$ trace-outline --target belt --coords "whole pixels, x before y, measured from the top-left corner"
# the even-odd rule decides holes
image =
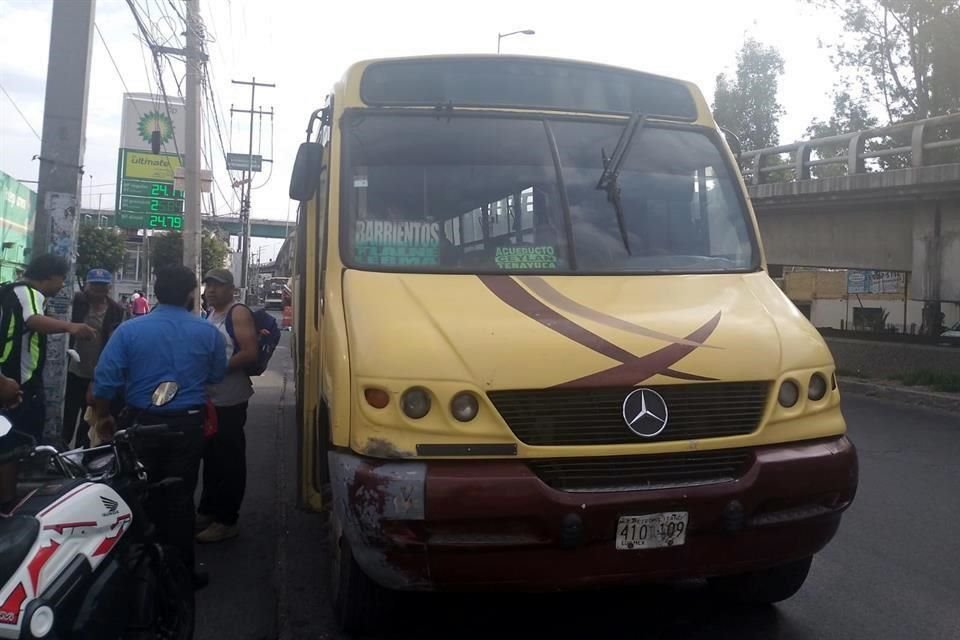
[[[158,424],[167,424],[172,427],[202,426],[206,415],[206,410],[203,406],[172,412],[164,412],[150,411],[130,406],[127,406],[127,412],[130,418],[136,420],[141,424],[145,425]]]

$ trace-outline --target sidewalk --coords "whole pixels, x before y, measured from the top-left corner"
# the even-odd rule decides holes
[[[960,394],[956,393],[937,392],[921,386],[907,386],[895,381],[890,380],[854,378],[843,376],[838,379],[841,393],[847,393],[870,396],[904,404],[908,404],[956,412],[960,412]]]

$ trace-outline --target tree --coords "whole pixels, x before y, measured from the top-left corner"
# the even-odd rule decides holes
[[[960,109],[960,0],[805,0],[810,4],[837,13],[844,27],[844,37],[830,45],[834,66],[843,74],[846,87],[858,87],[867,99],[883,108],[890,123],[906,120],[922,119]]]
[[[725,72],[717,75],[713,108],[716,121],[723,127],[730,130],[738,136],[745,151],[754,150],[777,145],[779,141],[778,129],[779,119],[785,112],[777,98],[779,78],[784,72],[784,60],[777,49],[763,44],[752,38],[748,38],[737,55],[737,66],[734,78],[729,78]]]
[[[103,228],[83,223],[79,228],[77,256],[75,271],[78,277],[83,279],[91,268],[102,268],[114,273],[119,270],[123,262],[125,250],[125,235],[117,229],[111,228]]]
[[[805,131],[808,138],[821,138],[859,131],[876,127],[878,123],[878,119],[870,114],[862,101],[857,101],[846,91],[835,92],[833,99],[834,106],[832,114],[828,120],[814,119]],[[811,176],[818,178],[845,175],[847,170],[844,165],[836,164],[811,167]],[[848,152],[848,143],[840,143],[832,149],[826,148],[817,148],[817,153],[820,158],[846,156]]]
[[[157,233],[150,238],[151,256],[152,267],[155,272],[165,267],[182,264],[183,260],[183,241],[181,232]],[[204,273],[213,268],[223,267],[228,251],[227,244],[213,233],[204,233],[201,242],[201,269]]]

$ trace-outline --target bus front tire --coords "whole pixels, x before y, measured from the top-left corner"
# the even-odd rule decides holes
[[[367,633],[379,630],[388,613],[391,593],[370,579],[363,571],[353,557],[351,548],[345,537],[339,534],[335,517],[331,517],[330,529],[331,533],[330,548],[330,576],[331,580],[330,597],[336,623],[341,630],[350,633]]]
[[[710,578],[707,582],[713,591],[726,600],[740,604],[753,605],[773,604],[790,598],[801,588],[809,572],[812,561],[812,556],[786,564],[748,573]]]

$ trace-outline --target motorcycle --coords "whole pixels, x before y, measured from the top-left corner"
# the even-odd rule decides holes
[[[152,639],[191,640],[195,623],[194,593],[190,573],[173,548],[159,542],[146,510],[150,499],[180,483],[175,477],[152,483],[138,459],[135,444],[146,438],[178,437],[167,425],[140,425],[135,419],[130,427],[117,432],[110,443],[95,448],[61,452],[50,446],[36,446],[31,437],[12,430],[10,421],[0,415],[0,436],[27,438],[31,443],[16,450],[21,469],[40,468],[39,475],[21,474],[19,488],[27,493],[11,513],[0,519],[0,639],[33,640],[141,640]],[[178,390],[176,382],[163,382],[153,392],[151,408],[161,407],[172,400]]]

